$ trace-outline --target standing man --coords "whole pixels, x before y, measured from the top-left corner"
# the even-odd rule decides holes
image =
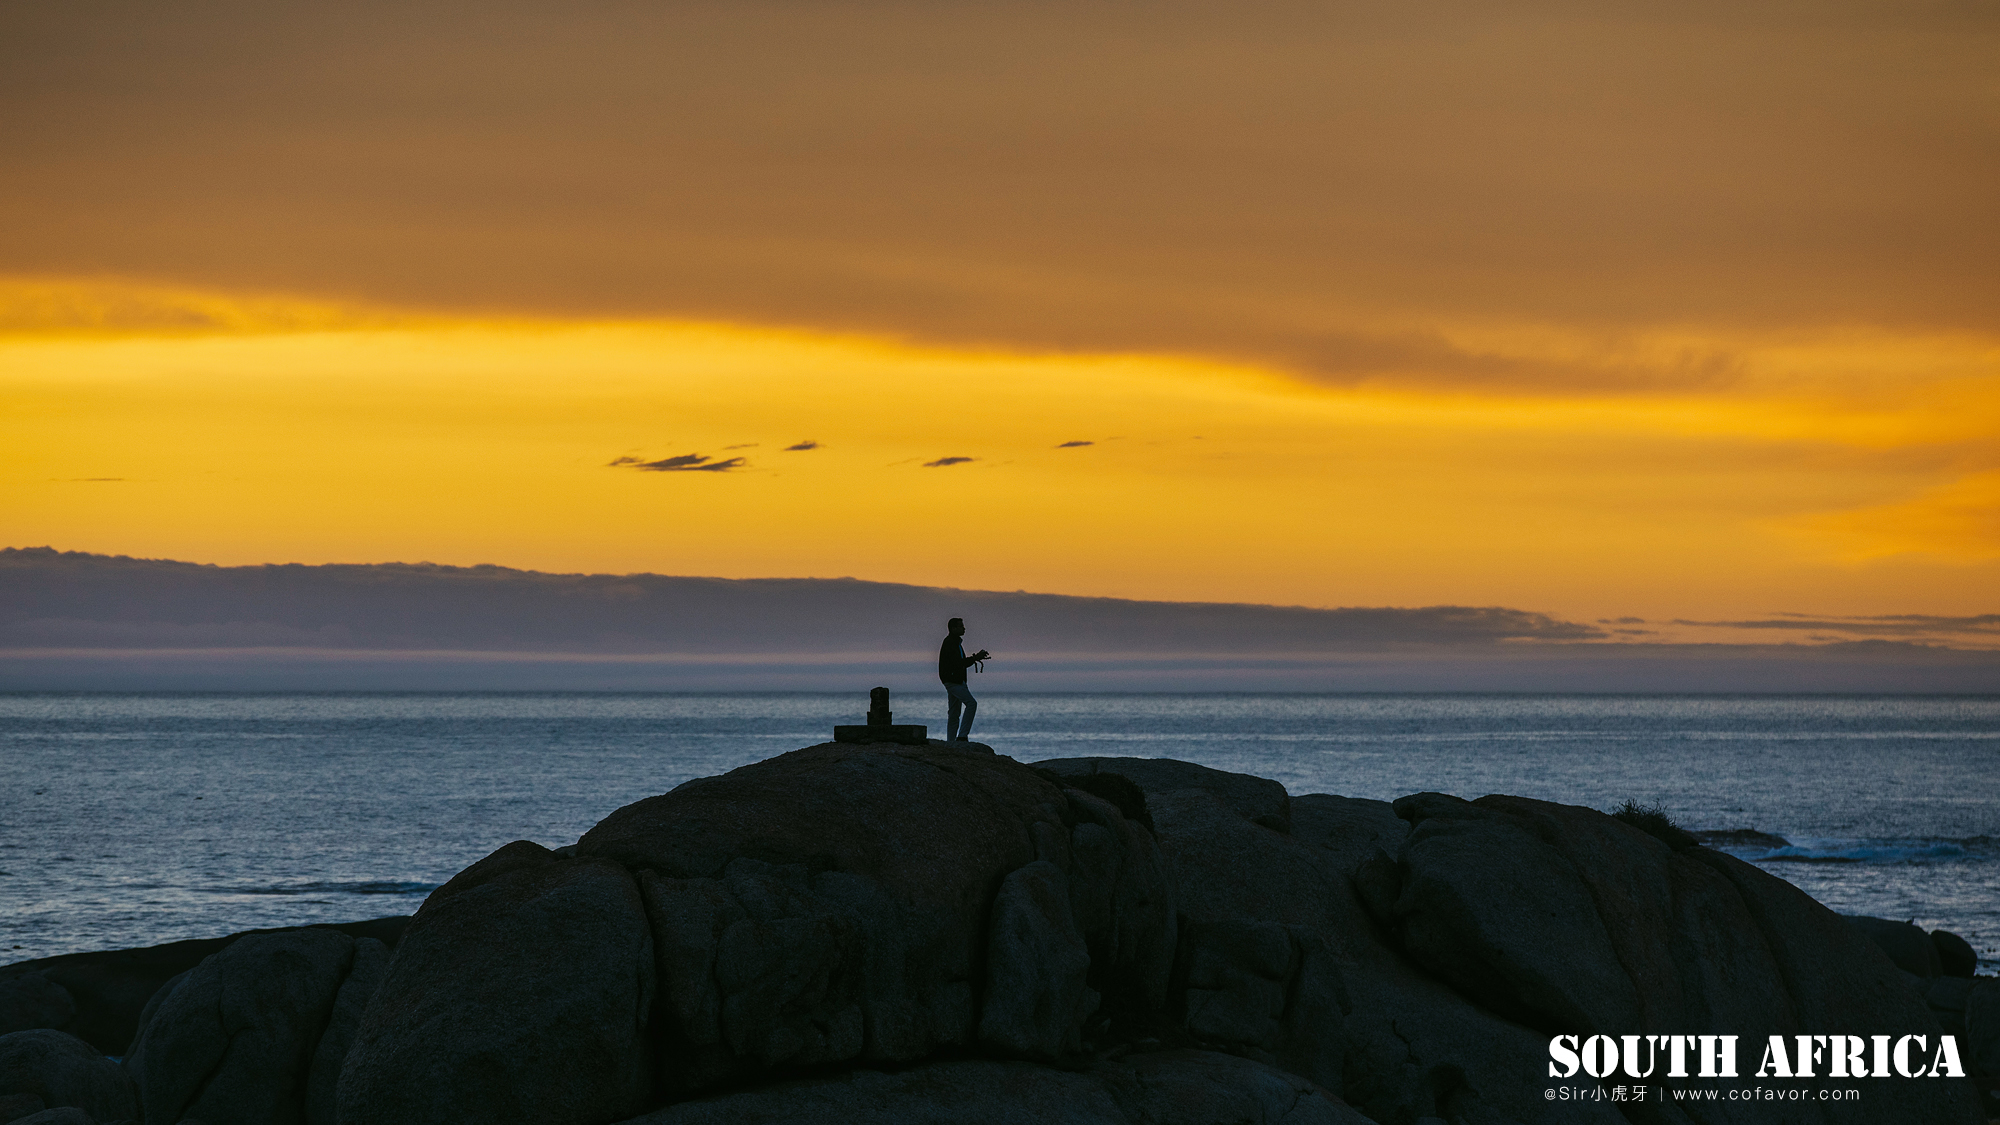
[[[977,705],[966,684],[966,668],[989,658],[990,654],[983,649],[971,656],[965,655],[962,639],[966,630],[962,618],[951,618],[948,623],[948,634],[940,648],[938,667],[939,678],[949,695],[947,741],[968,741]]]

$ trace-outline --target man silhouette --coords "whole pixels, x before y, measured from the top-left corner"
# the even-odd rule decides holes
[[[948,712],[947,741],[968,741],[977,705],[966,684],[966,669],[972,665],[989,658],[990,654],[984,649],[970,656],[965,655],[962,639],[966,630],[962,618],[951,618],[948,623],[948,634],[941,645],[938,664],[938,675],[948,694]]]

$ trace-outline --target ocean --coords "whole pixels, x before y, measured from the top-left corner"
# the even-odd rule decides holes
[[[566,845],[614,809],[685,782],[828,739],[835,723],[862,722],[865,694],[599,694],[577,693],[131,694],[0,694],[0,963],[273,927],[408,913],[452,874],[511,839]],[[1838,911],[1903,919],[1960,933],[1978,950],[1984,973],[2000,969],[2000,696],[1013,694],[983,692],[975,737],[1022,761],[1083,755],[1171,757],[1276,779],[1292,791],[1387,799],[1427,789],[1471,797],[1500,792],[1609,810],[1628,800],[1657,806],[1689,830],[1755,830],[1784,840],[1730,848]],[[943,693],[896,698],[897,720],[943,726]]]

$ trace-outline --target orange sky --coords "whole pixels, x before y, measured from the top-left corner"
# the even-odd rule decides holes
[[[0,11],[0,517],[4,542],[219,562],[408,560],[721,575],[838,575],[987,588],[1324,605],[1498,603],[1585,619],[1633,616],[1677,639],[1732,635],[1668,622],[1794,613],[1975,615],[2000,609],[2000,145],[2000,14],[1989,5],[1509,6],[1503,18],[1474,5],[1065,5],[993,3],[339,5],[14,5]],[[640,471],[628,464],[692,455],[744,461],[725,472]]]

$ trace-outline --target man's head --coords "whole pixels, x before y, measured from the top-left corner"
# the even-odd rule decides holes
[[[955,637],[964,635],[965,629],[963,619],[954,617],[948,620],[948,634]]]

